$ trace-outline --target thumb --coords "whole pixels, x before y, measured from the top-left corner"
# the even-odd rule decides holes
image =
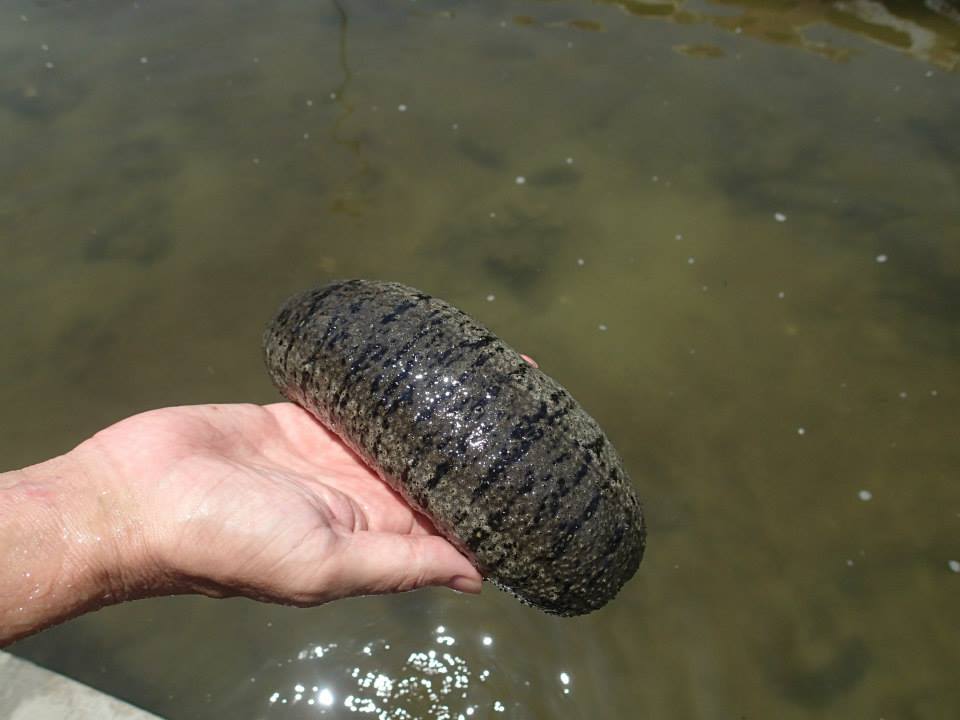
[[[482,584],[482,576],[466,557],[440,536],[430,535],[401,535],[379,532],[361,531],[347,536],[335,562],[333,587],[343,596],[377,593],[402,592],[426,586],[447,586],[460,591],[479,594]]]

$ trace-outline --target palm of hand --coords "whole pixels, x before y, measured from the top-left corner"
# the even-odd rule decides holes
[[[108,457],[117,477],[137,478],[129,488],[143,528],[144,542],[158,571],[172,586],[219,596],[233,594],[309,606],[347,595],[408,590],[425,585],[443,584],[478,592],[479,576],[475,568],[335,437],[302,409],[288,402],[272,405],[212,405],[169,408],[136,415],[101,432],[92,441]]]

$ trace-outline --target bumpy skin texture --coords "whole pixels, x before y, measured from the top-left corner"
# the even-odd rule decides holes
[[[600,428],[564,388],[467,315],[443,301],[397,283],[349,279],[312,290],[288,300],[270,324],[264,336],[266,362],[273,381],[283,395],[315,415],[412,504],[428,516],[440,532],[470,558],[484,575],[529,604],[558,615],[578,615],[597,609],[610,600],[637,569],[644,551],[645,531],[641,508],[619,457]]]

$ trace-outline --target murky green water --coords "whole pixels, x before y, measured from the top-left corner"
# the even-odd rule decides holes
[[[191,597],[144,601],[98,612],[14,646],[18,653],[173,718],[377,717],[382,718],[947,718],[960,714],[960,362],[960,9],[948,0],[917,2],[424,2],[0,2],[0,374],[0,460],[4,469],[39,461],[127,414],[164,404],[274,400],[258,351],[261,327],[283,296],[329,277],[393,278],[434,292],[472,312],[566,384],[610,432],[645,499],[650,523],[649,553],[635,581],[603,612],[575,620],[544,617],[490,588],[478,599],[440,591],[346,601],[307,611]]]

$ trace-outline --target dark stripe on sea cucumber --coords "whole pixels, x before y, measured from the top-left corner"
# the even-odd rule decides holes
[[[431,490],[435,488],[447,473],[451,467],[451,463],[447,461],[438,463],[431,478],[427,482],[426,487]]]

